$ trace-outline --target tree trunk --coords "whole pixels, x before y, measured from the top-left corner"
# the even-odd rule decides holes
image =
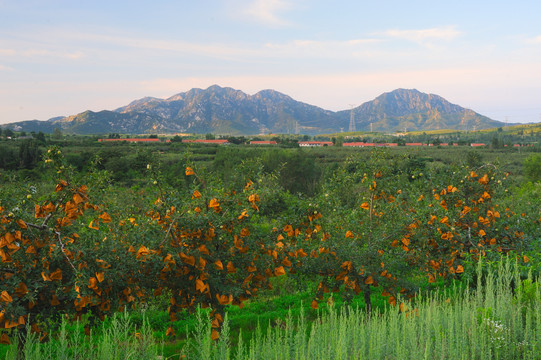
[[[371,292],[370,287],[368,287],[363,290],[365,305],[365,306],[367,313],[370,313],[372,311],[371,296]]]
[[[17,352],[16,359],[19,360],[25,360],[25,353],[24,351],[27,339],[28,332],[28,328],[25,326],[23,326],[18,328],[18,332],[17,334],[18,338],[17,347]]]

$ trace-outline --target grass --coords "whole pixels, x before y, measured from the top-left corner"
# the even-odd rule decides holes
[[[310,324],[302,315],[295,320],[293,315],[288,316],[283,326],[267,327],[266,332],[258,326],[247,343],[240,336],[236,349],[230,346],[227,323],[221,340],[214,344],[204,339],[211,327],[205,325],[207,320],[200,317],[200,326],[191,341],[192,346],[186,348],[186,357],[192,359],[391,359],[537,359],[541,350],[541,345],[538,339],[541,333],[541,288],[530,279],[522,283],[513,295],[512,285],[521,283],[517,269],[509,261],[501,262],[495,272],[490,272],[484,279],[479,266],[477,287],[473,291],[468,287],[462,292],[457,289],[441,294],[419,295],[414,305],[405,303],[400,312],[395,308],[389,308],[385,311],[368,314],[358,308],[342,308],[338,310],[331,306],[327,314],[323,314]]]
[[[282,296],[250,304],[244,310],[231,310],[226,317],[220,339],[215,342],[210,339],[210,324],[207,311],[199,310],[195,316],[189,318],[188,339],[174,344],[164,343],[153,335],[153,330],[147,317],[143,316],[141,322],[125,312],[110,319],[107,325],[87,338],[82,335],[82,324],[61,324],[60,329],[52,341],[41,345],[35,337],[29,337],[24,349],[26,359],[204,359],[445,359],[538,359],[541,351],[541,286],[530,275],[528,279],[520,279],[518,264],[504,259],[495,268],[478,265],[476,283],[460,287],[456,285],[446,289],[419,294],[413,302],[404,302],[402,307],[379,307],[371,313],[366,313],[359,302],[348,307],[330,301],[317,311],[297,304],[297,300]],[[15,360],[17,344],[11,344],[2,358]],[[249,312],[259,313],[258,321]],[[276,307],[274,313],[269,307]]]
[[[27,360],[59,359],[84,360],[101,359],[105,360],[138,359],[158,359],[163,350],[163,346],[155,341],[148,323],[144,322],[142,328],[137,328],[131,320],[127,312],[120,314],[115,314],[107,327],[103,327],[100,333],[86,337],[81,323],[71,324],[64,319],[60,325],[59,331],[51,341],[41,344],[36,334],[31,334],[27,328],[28,335],[24,344],[21,354],[17,354],[19,337],[15,337],[15,342],[8,347],[3,358],[7,360],[13,360],[23,358]]]

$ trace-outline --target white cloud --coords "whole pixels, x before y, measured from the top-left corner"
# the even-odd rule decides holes
[[[265,25],[276,26],[286,26],[291,25],[290,23],[279,16],[279,13],[292,9],[292,5],[289,1],[283,0],[253,0],[242,13],[249,19],[254,20]]]
[[[259,54],[263,54],[267,58],[271,57],[282,58],[337,59],[341,61],[345,59],[358,58],[368,59],[373,57],[375,53],[375,45],[380,44],[382,40],[371,38],[365,39],[339,40],[318,41],[320,40],[296,40],[284,43],[268,43],[264,45]]]
[[[24,40],[6,40],[12,47],[8,49],[0,49],[0,56],[4,55],[22,59],[32,59],[38,61],[50,58],[73,60],[79,60],[92,55],[95,59],[105,57],[111,58],[122,57],[129,57],[134,55],[125,51],[127,49],[133,49],[140,52],[144,51],[143,57],[150,53],[159,51],[172,53],[187,54],[191,56],[205,56],[213,58],[224,59],[244,58],[256,55],[258,50],[232,44],[206,43],[158,39],[132,36],[114,35],[109,35],[98,33],[72,32],[66,32],[60,29],[54,29],[43,33],[40,38]],[[55,38],[55,43],[48,42],[49,38]]]
[[[325,48],[348,47],[352,48],[360,45],[364,45],[378,43],[382,41],[374,38],[368,38],[366,39],[338,40],[321,41],[317,40],[295,40],[288,43],[282,44],[277,44],[269,43],[265,45],[265,47],[272,48],[288,48],[292,47],[309,49],[307,48],[318,49]]]
[[[16,51],[13,49],[4,49],[0,48],[0,56],[12,56],[16,55]]]
[[[55,49],[45,47],[39,50],[21,50],[26,56],[33,55],[45,55],[77,59],[84,57],[86,53],[91,53],[93,48],[97,49],[109,45],[114,45],[115,50],[111,50],[111,56],[134,56],[122,50],[131,48],[136,51],[155,52],[159,51],[166,52],[168,56],[174,54],[186,54],[192,57],[202,56],[216,59],[237,61],[242,63],[272,59],[311,58],[322,58],[326,59],[333,58],[340,59],[356,57],[373,57],[375,44],[383,43],[383,40],[375,38],[363,38],[344,40],[321,40],[302,39],[283,42],[255,44],[230,43],[204,43],[179,40],[161,39],[79,32],[63,33],[59,31],[53,31],[46,36],[57,39],[57,46],[64,51],[59,51]],[[72,47],[72,43],[84,44],[84,51],[65,51]]]
[[[86,48],[96,48],[102,53],[104,52],[99,49],[106,45],[115,45],[115,50],[129,48],[148,51],[162,51],[174,53],[188,54],[191,56],[207,56],[221,59],[242,58],[249,56],[256,55],[259,49],[255,49],[231,43],[226,44],[222,43],[205,43],[174,40],[124,36],[120,35],[108,35],[96,33],[83,33],[83,32],[64,34],[55,32],[55,36],[61,41],[68,43],[74,42],[86,44]]]
[[[454,26],[448,26],[450,27],[431,28],[427,29],[411,30],[405,30],[391,29],[381,33],[381,35],[392,38],[401,39],[419,43],[436,40],[445,40],[447,41],[452,40],[461,35],[460,31],[456,30]]]
[[[52,59],[60,59],[79,60],[85,56],[84,52],[71,45],[61,41],[59,36],[54,38],[58,40],[54,43],[52,43],[46,38],[51,34],[47,33],[42,38],[24,39],[0,39],[3,42],[9,46],[1,49],[0,47],[0,56],[23,60],[32,59],[39,62],[45,58]]]
[[[19,52],[19,54],[25,57],[30,58],[40,57],[59,58],[65,59],[76,60],[83,58],[84,56],[83,52],[79,51],[71,52],[63,51],[59,51],[44,49],[30,49],[32,50],[27,50]]]
[[[524,42],[531,44],[541,44],[541,35],[531,38],[525,40],[527,41]]]
[[[13,68],[0,64],[0,71],[12,71],[13,69]]]

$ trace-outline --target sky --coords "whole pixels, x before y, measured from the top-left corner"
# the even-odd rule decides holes
[[[382,0],[376,1],[354,0],[130,0],[0,0],[0,124],[33,119],[46,120],[53,117],[73,115],[85,111],[113,110],[145,96],[164,98],[195,88],[206,88],[214,84],[239,90],[252,95],[263,89],[274,89],[300,101],[334,111],[349,109],[398,88],[413,89],[442,96],[449,101],[494,119],[511,123],[541,122],[541,1],[535,0],[454,0]]]

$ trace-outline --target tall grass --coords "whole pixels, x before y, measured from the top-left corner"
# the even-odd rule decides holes
[[[138,359],[143,360],[158,359],[162,349],[155,341],[147,321],[143,321],[143,326],[138,330],[133,324],[127,312],[113,316],[108,327],[104,327],[102,334],[98,336],[93,334],[88,338],[84,335],[81,326],[68,324],[65,319],[61,322],[57,337],[46,343],[40,343],[38,337],[29,331],[21,354],[17,354],[18,348],[17,341],[9,347],[5,357],[6,360],[24,359],[29,360],[62,359],[79,360],[111,360]]]
[[[277,321],[264,328],[258,325],[249,337],[239,334],[236,346],[231,345],[230,321],[225,317],[219,341],[210,340],[211,329],[208,312],[200,311],[196,314],[196,325],[182,351],[168,359],[338,359],[384,359],[389,360],[432,359],[541,359],[541,289],[538,279],[520,279],[518,265],[510,260],[503,260],[495,267],[485,267],[480,261],[476,273],[476,283],[470,287],[449,289],[441,293],[419,294],[414,301],[367,314],[363,309],[331,306],[328,312],[322,314],[314,321],[307,321],[302,311],[298,317],[292,310],[284,321]],[[101,333],[87,338],[77,329],[63,322],[57,335],[48,343],[40,344],[37,338],[29,336],[24,347],[25,359],[163,359],[163,347],[153,337],[148,321],[144,320],[138,330],[126,312],[114,317]],[[16,359],[17,343],[11,345],[5,359]]]
[[[363,310],[342,308],[339,312],[333,309],[311,324],[306,323],[302,316],[294,321],[291,315],[282,326],[268,327],[264,334],[258,327],[248,344],[243,344],[241,335],[237,348],[233,350],[229,345],[227,321],[224,326],[221,339],[216,344],[207,339],[210,329],[205,318],[199,317],[200,328],[193,334],[192,347],[185,350],[188,359],[196,359],[398,359],[540,359],[541,350],[541,288],[531,279],[521,281],[517,267],[507,260],[500,263],[495,271],[490,271],[483,276],[481,262],[477,271],[477,282],[475,290],[464,290],[452,289],[446,294],[419,295],[414,303],[404,305],[401,312],[398,307],[388,309],[382,313],[367,314]]]

